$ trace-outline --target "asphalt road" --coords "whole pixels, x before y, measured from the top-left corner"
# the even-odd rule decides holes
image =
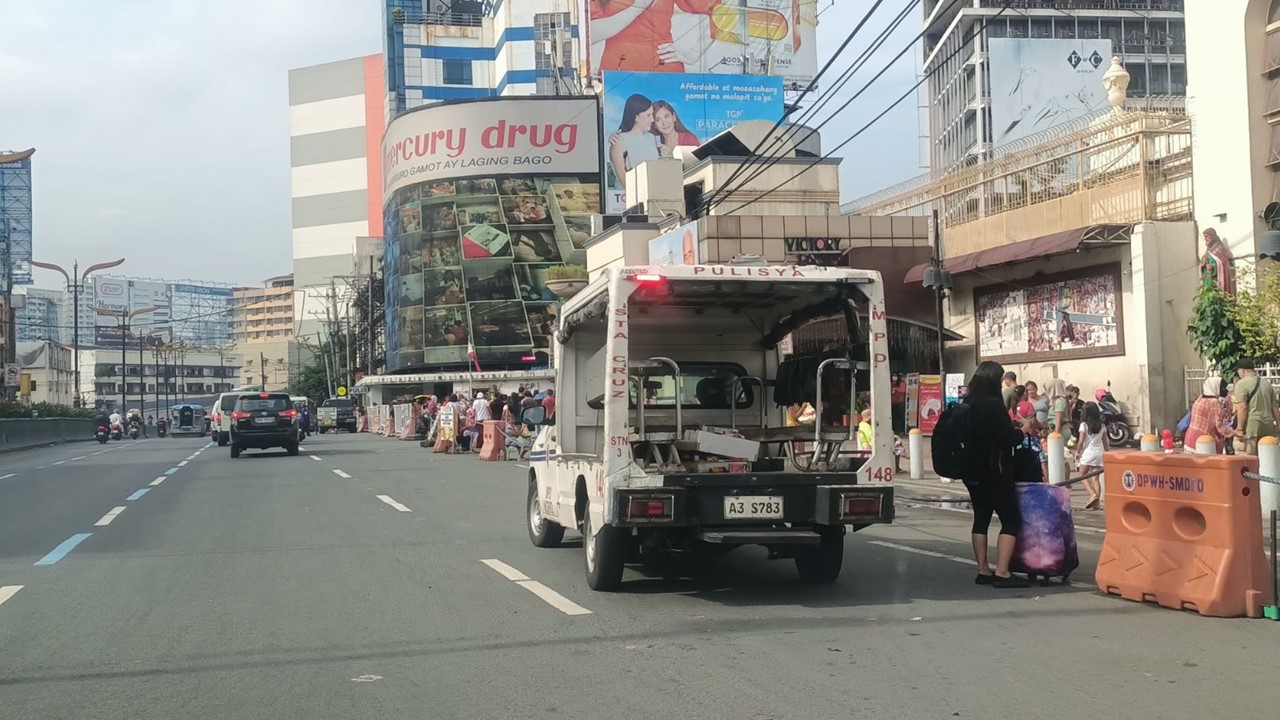
[[[1280,707],[1276,674],[1280,625],[1259,620],[1216,620],[1103,597],[1087,585],[1102,535],[1082,531],[1083,566],[1073,587],[1004,591],[972,585],[966,514],[930,508],[904,508],[897,523],[849,536],[845,575],[831,588],[799,585],[790,562],[769,562],[761,550],[738,550],[694,579],[628,569],[624,592],[601,595],[585,588],[580,542],[545,550],[529,545],[524,527],[525,470],[515,465],[432,455],[411,443],[344,434],[312,437],[301,457],[252,453],[237,462],[202,439],[174,439],[66,446],[0,456],[0,717],[6,718],[838,718],[1118,718],[1265,717]]]

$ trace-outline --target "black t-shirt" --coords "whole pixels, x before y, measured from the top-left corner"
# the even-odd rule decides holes
[[[1012,448],[1021,443],[1024,435],[1020,428],[1016,427],[1005,408],[1001,397],[968,397],[963,401],[971,407],[972,417],[972,427],[979,437],[985,437],[988,442],[982,450],[982,457],[986,458],[987,476],[973,479],[979,481],[1014,480],[1014,468],[1010,461]]]

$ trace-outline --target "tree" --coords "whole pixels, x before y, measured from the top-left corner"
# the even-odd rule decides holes
[[[330,385],[330,377],[341,378],[346,376],[344,335],[338,334],[312,350],[310,359],[300,365],[298,372],[290,378],[290,387],[292,392],[310,398],[318,403],[332,396],[334,387]],[[336,347],[338,368],[326,368],[326,357],[331,363]]]
[[[1280,273],[1272,269],[1257,272],[1255,288],[1241,290],[1233,297],[1224,293],[1215,285],[1203,285],[1198,291],[1187,330],[1194,347],[1216,370],[1225,375],[1234,370],[1240,358],[1249,357],[1260,363],[1272,363],[1280,361]]]

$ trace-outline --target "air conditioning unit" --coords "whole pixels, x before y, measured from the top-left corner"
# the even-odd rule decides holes
[[[431,0],[429,7],[428,12],[432,14],[450,14],[452,11],[452,4],[451,0]]]

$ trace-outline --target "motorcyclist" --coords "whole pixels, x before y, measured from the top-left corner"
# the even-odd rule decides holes
[[[95,433],[98,427],[106,428],[109,432],[110,426],[110,419],[106,412],[100,409],[94,412],[93,418]]]
[[[118,411],[113,411],[109,417],[109,422],[113,425],[120,425],[123,429],[123,418]]]

